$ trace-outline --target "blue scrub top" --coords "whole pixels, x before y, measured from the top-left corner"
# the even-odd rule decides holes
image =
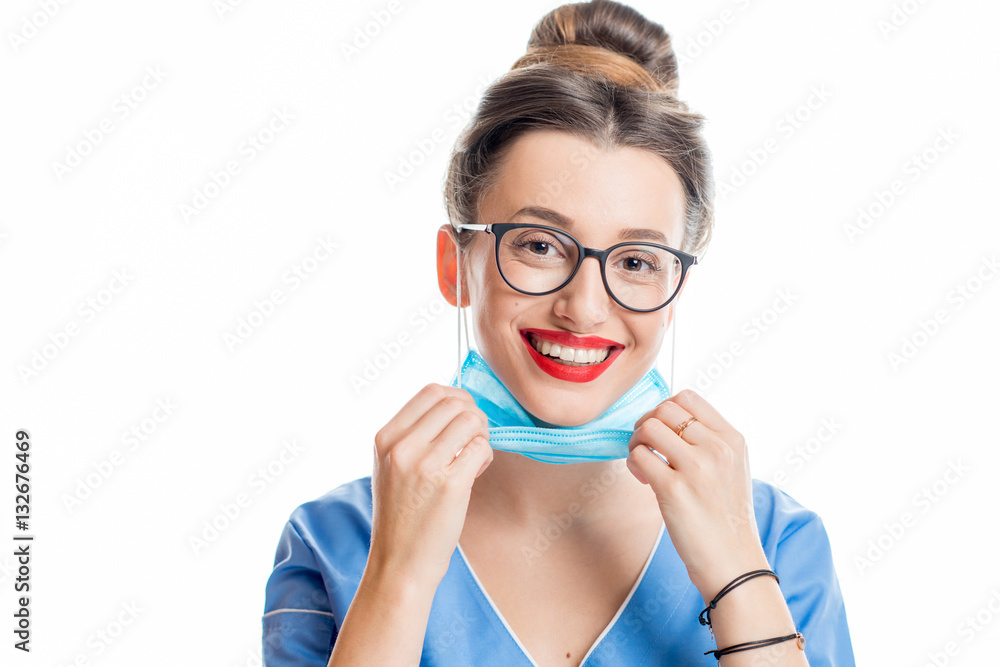
[[[370,547],[372,514],[371,476],[367,476],[344,484],[294,509],[280,536],[273,568],[266,585],[263,623],[263,655],[265,667],[326,667],[335,639],[362,577]],[[761,541],[769,563],[780,579],[780,586],[797,628],[806,638],[805,652],[811,667],[855,667],[842,593],[833,563],[829,539],[820,517],[771,484],[753,478],[754,507]],[[703,651],[716,648],[708,627],[697,621],[704,604],[664,527],[661,534],[630,594],[581,662],[582,667],[619,667],[623,665],[715,665],[717,660]],[[424,641],[420,667],[462,666],[509,667],[536,665],[490,599],[458,546],[434,597]]]

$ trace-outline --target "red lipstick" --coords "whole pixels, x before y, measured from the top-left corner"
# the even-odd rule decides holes
[[[558,379],[574,382],[589,382],[601,375],[624,349],[623,345],[614,341],[595,336],[579,337],[568,332],[542,329],[521,329],[521,336],[533,361],[546,373]],[[536,350],[529,339],[529,333],[542,339],[570,347],[587,349],[598,348],[611,348],[608,356],[602,363],[580,366],[571,366],[560,363]]]

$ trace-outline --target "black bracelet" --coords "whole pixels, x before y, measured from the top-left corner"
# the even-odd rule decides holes
[[[798,649],[804,650],[805,643],[805,639],[801,633],[797,632],[790,635],[768,639],[742,643],[738,644],[722,649],[706,651],[705,655],[712,653],[716,659],[727,654],[768,646],[780,643],[793,639],[798,639]]]
[[[701,625],[707,625],[711,626],[710,615],[710,610],[715,609],[717,604],[722,597],[735,588],[749,580],[761,576],[772,576],[780,584],[778,577],[772,570],[763,569],[749,572],[741,575],[725,586],[699,615],[699,621]]]

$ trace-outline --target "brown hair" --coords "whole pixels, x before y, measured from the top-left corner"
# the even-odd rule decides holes
[[[526,53],[485,91],[473,117],[458,139],[450,159],[444,186],[445,205],[453,230],[458,224],[477,223],[481,202],[499,177],[503,159],[514,139],[533,129],[558,129],[590,141],[603,151],[628,146],[648,150],[664,158],[678,175],[685,189],[685,218],[682,250],[700,256],[708,245],[712,233],[714,187],[710,154],[701,133],[704,117],[691,111],[676,97],[678,85],[677,63],[668,32],[632,8],[612,0],[595,0],[562,5],[543,17],[531,32]],[[463,249],[471,239],[471,232],[455,233]]]

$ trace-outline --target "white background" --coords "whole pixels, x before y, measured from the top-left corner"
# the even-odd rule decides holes
[[[448,152],[484,87],[521,56],[533,24],[558,3],[518,1],[499,4],[400,0],[399,11],[350,59],[341,51],[387,2],[244,2],[232,8],[210,0],[151,3],[102,1],[59,3],[5,1],[0,23],[2,170],[0,205],[0,465],[4,466],[1,540],[12,545],[14,433],[27,428],[32,435],[32,654],[13,650],[13,546],[0,547],[0,661],[5,665],[257,665],[264,589],[283,522],[297,505],[371,471],[373,435],[421,386],[450,380],[456,364],[455,313],[436,292],[435,229],[446,221],[440,193]],[[679,307],[675,388],[694,387],[749,438],[754,476],[774,482],[822,517],[831,537],[859,665],[929,665],[928,653],[957,666],[996,663],[1000,577],[996,567],[1000,279],[988,263],[1000,257],[997,196],[999,4],[985,0],[806,2],[632,2],[671,33],[681,60],[680,97],[705,116],[719,184],[739,184],[718,201],[716,235]],[[410,342],[363,387],[351,383],[402,333]],[[247,139],[268,127],[278,109],[293,117],[250,160]],[[242,494],[250,501],[212,540],[205,527]],[[212,188],[212,176],[234,159],[241,169],[223,188]],[[267,318],[251,315],[276,289],[284,298]],[[181,209],[206,190],[214,197],[187,221]],[[421,163],[395,187],[386,182],[402,161]],[[248,317],[258,325],[236,346],[226,341]],[[319,238],[339,246],[333,256],[316,259]],[[297,266],[313,270],[298,284],[284,278]],[[300,452],[278,463],[285,442],[294,441]],[[60,169],[72,151],[84,153],[74,169]],[[790,308],[772,310],[781,293],[792,294]],[[862,230],[858,209],[876,212]],[[669,341],[659,367],[669,375]],[[103,120],[112,128],[93,143]]]

